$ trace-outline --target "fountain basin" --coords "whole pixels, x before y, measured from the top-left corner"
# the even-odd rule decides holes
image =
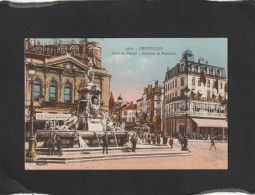
[[[72,130],[38,130],[36,133],[36,141],[39,142],[44,142],[42,146],[43,147],[47,147],[47,143],[49,139],[51,134],[54,134],[59,135],[62,142],[62,147],[73,148],[75,144],[79,144],[79,135],[89,147],[97,147],[102,145],[102,138],[105,133],[105,131],[96,131]],[[124,144],[128,141],[130,136],[134,132],[120,131],[106,131],[108,138],[109,142],[109,146],[124,146]]]

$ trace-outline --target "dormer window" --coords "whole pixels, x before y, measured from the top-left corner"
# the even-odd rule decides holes
[[[195,66],[193,64],[191,67],[192,72],[195,72]]]
[[[179,65],[181,66],[181,70],[183,73],[184,69],[184,64]]]
[[[199,74],[201,71],[201,67],[197,66],[199,67],[197,69]]]
[[[210,68],[207,68],[207,74],[210,74]]]
[[[213,75],[215,75],[215,69],[213,69]]]
[[[217,72],[219,72],[219,76],[222,76],[222,70],[221,69]]]

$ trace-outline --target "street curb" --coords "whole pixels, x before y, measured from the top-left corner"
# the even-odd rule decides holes
[[[40,164],[41,163],[47,164],[48,163],[65,163],[63,164],[75,162],[94,161],[105,160],[124,159],[139,158],[156,157],[160,157],[179,156],[188,156],[192,155],[192,153],[188,151],[184,151],[186,152],[173,152],[163,153],[145,154],[140,154],[122,155],[118,155],[102,156],[104,155],[96,156],[85,157],[67,158],[38,158],[36,162],[36,163]]]

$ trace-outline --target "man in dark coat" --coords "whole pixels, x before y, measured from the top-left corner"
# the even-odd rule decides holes
[[[210,137],[211,143],[211,145],[209,149],[210,151],[212,147],[214,147],[216,151],[216,149],[213,135],[211,135]]]
[[[55,145],[54,138],[54,134],[51,132],[49,136],[49,138],[47,144],[49,151],[49,155],[54,155],[54,152],[55,148],[54,150]]]
[[[168,139],[167,139],[166,135],[164,135],[163,140],[163,144],[167,144]]]
[[[172,149],[173,147],[173,139],[172,135],[170,135],[169,144],[171,147]]]
[[[60,135],[56,135],[56,144],[59,157],[60,156],[62,156],[63,155],[61,147],[62,143],[61,138],[60,140]]]
[[[154,135],[153,134],[152,139],[153,144],[157,143],[156,142],[156,139]]]
[[[132,146],[132,152],[135,152],[136,148],[137,139],[134,133],[133,136],[132,135],[130,142],[131,140]]]
[[[160,144],[160,135],[158,133],[157,138],[157,144]]]
[[[108,154],[108,137],[106,131],[103,137],[102,136],[103,146],[103,155],[105,150],[106,150],[106,154]]]

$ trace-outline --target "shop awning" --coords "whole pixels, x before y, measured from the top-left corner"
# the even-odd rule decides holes
[[[204,119],[192,118],[192,120],[196,123],[198,127],[214,127],[218,128],[216,127],[227,128],[228,126],[228,122],[226,120],[216,119]]]

